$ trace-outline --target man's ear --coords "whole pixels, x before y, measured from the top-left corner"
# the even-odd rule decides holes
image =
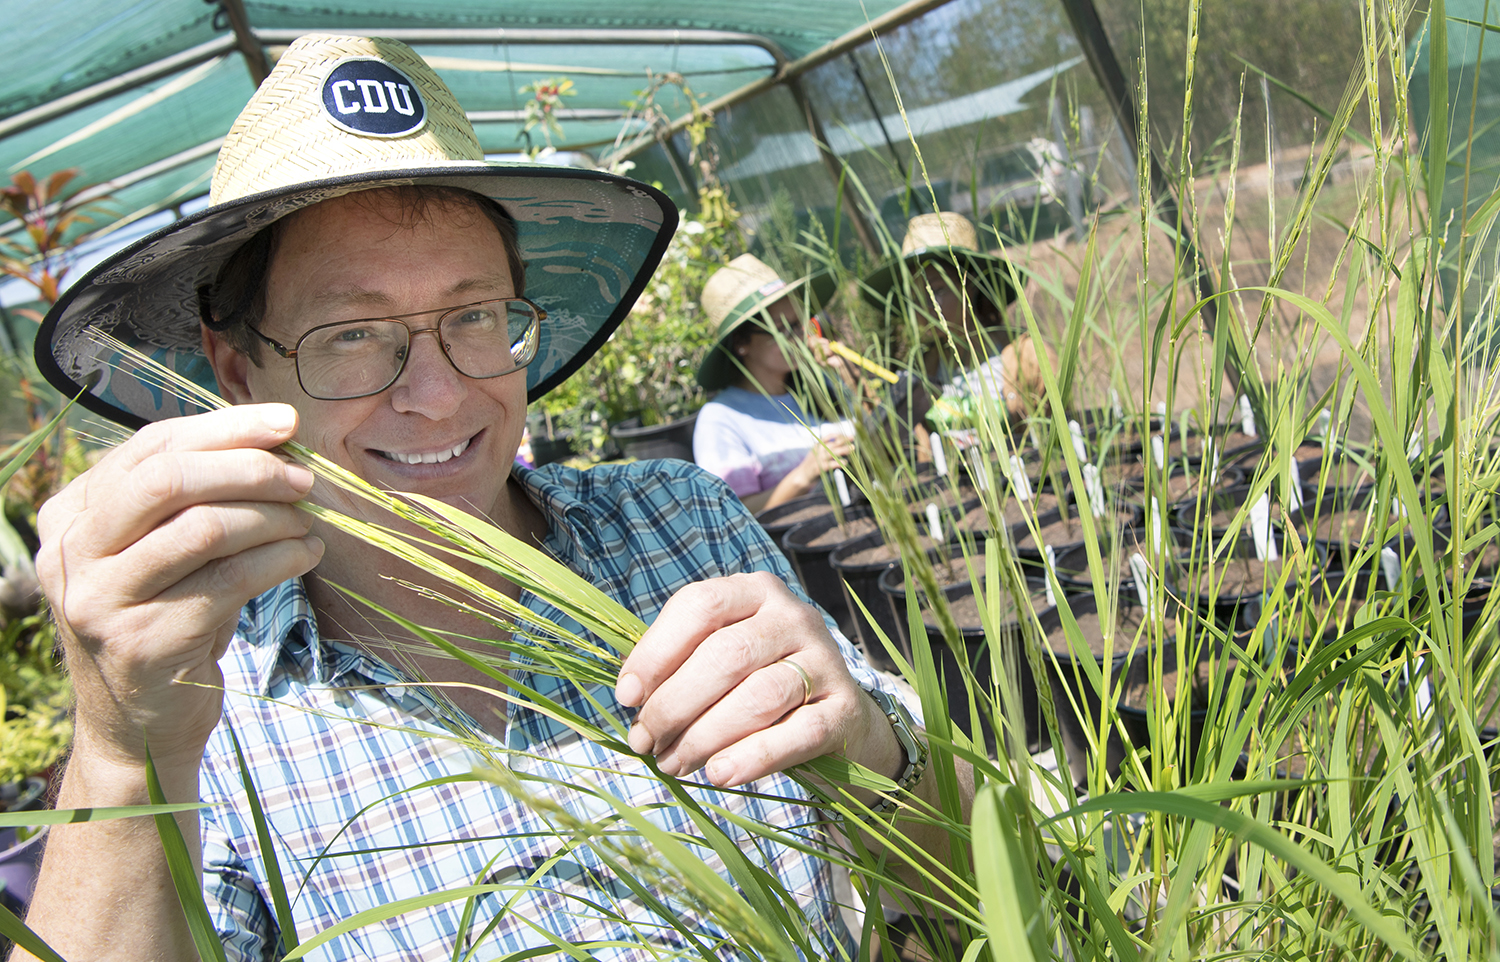
[[[232,346],[224,336],[200,324],[203,350],[216,376],[221,396],[233,404],[253,403],[253,399],[248,384],[248,372],[252,363],[249,357]]]

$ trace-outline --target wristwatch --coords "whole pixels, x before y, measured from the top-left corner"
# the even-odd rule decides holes
[[[929,749],[927,743],[918,733],[916,722],[901,702],[889,693],[879,689],[863,688],[865,692],[872,698],[885,714],[892,727],[893,732],[905,755],[906,764],[896,781],[898,791],[907,791],[919,781],[927,768],[929,760]],[[879,815],[889,814],[897,808],[896,795],[883,799],[871,808],[872,813]]]

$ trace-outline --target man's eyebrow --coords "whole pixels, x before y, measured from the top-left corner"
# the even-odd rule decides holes
[[[314,295],[311,299],[314,306],[367,306],[374,309],[386,308],[394,304],[396,300],[389,292],[355,285],[351,286],[326,289]],[[503,296],[502,291],[514,289],[507,273],[495,273],[462,279],[450,287],[442,297],[445,301],[449,298],[458,298],[476,293]],[[448,305],[435,303],[434,309]]]

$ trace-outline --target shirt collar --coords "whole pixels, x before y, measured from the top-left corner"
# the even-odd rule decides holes
[[[323,640],[317,630],[315,613],[301,577],[287,580],[248,602],[242,611],[238,631],[250,642],[253,691],[267,695],[282,657],[302,662],[308,678],[320,684],[328,684],[360,661],[360,655]],[[576,480],[577,472],[554,464],[533,470],[517,464],[512,473],[526,494],[545,516],[549,528],[543,546],[565,563],[587,574],[589,554],[599,546],[599,535],[591,515],[571,484],[562,482],[569,475]]]

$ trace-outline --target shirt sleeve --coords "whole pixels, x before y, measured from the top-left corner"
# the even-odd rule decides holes
[[[200,819],[203,842],[203,893],[210,917],[223,944],[228,962],[268,962],[278,957],[279,933],[277,926],[244,861],[233,849],[210,807],[201,810]]]
[[[696,464],[725,482],[741,498],[758,493],[762,490],[761,479],[763,464],[746,440],[740,416],[726,405],[710,402],[700,409],[693,434],[693,455]]]

